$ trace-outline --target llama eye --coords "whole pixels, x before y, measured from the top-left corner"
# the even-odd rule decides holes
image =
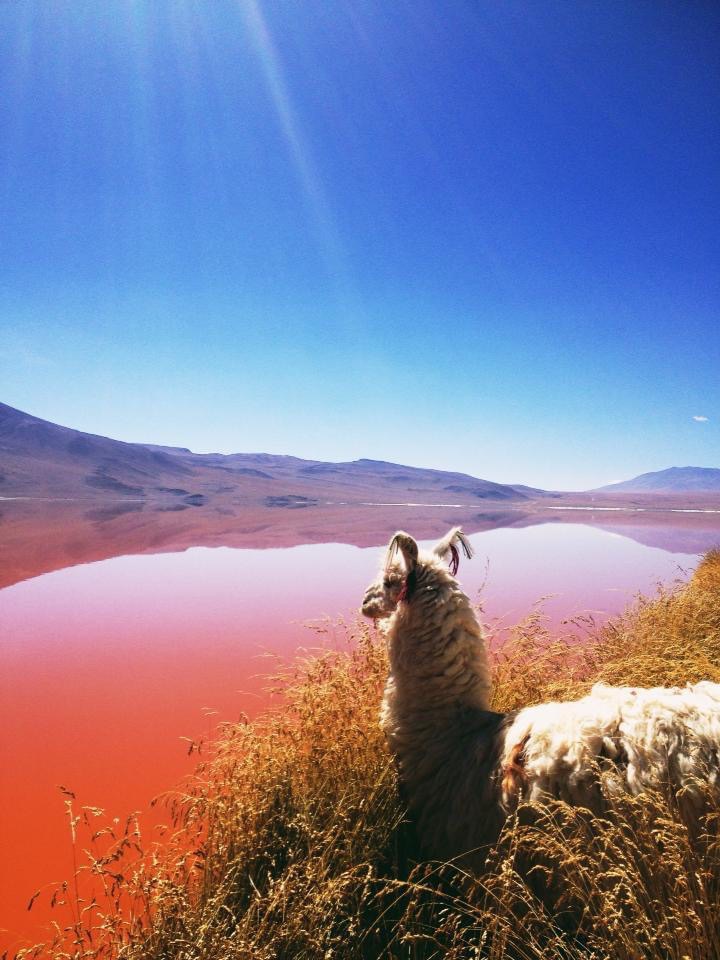
[[[393,585],[393,581],[389,579],[385,578],[383,581],[383,587],[387,589],[388,589]]]

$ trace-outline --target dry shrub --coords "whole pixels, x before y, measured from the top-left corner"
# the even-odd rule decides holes
[[[720,956],[718,807],[709,795],[705,814],[691,830],[681,814],[683,798],[648,793],[639,797],[611,794],[603,817],[560,803],[522,807],[507,823],[483,878],[472,878],[450,865],[416,863],[411,827],[405,823],[393,769],[377,724],[378,705],[387,669],[383,641],[370,627],[354,626],[347,649],[325,650],[296,662],[282,680],[283,706],[252,723],[223,726],[212,756],[185,791],[172,797],[170,808],[178,830],[161,848],[140,853],[136,834],[117,859],[95,860],[96,876],[112,875],[111,901],[103,912],[76,901],[73,919],[51,944],[35,950],[36,957],[116,957],[128,960],[260,960],[353,958],[568,958],[707,960]],[[601,628],[585,623],[585,638],[553,639],[539,609],[518,627],[497,659],[495,705],[498,710],[584,694],[595,681],[652,685],[720,678],[720,551],[708,554],[689,583],[661,589],[654,599],[639,598],[626,613]]]
[[[641,597],[627,614],[611,621],[601,633],[599,642],[590,649],[591,678],[613,684],[644,685],[683,685],[705,679],[720,681],[720,550],[713,550],[704,557],[689,583],[668,589],[660,588],[658,596],[651,600]]]
[[[541,608],[536,608],[526,620],[511,630],[509,638],[497,657],[493,708],[506,711],[550,700],[574,699],[587,694],[594,683],[601,682],[617,685],[660,686],[683,685],[705,679],[720,682],[720,550],[711,550],[700,562],[690,582],[658,587],[656,597],[638,596],[630,608],[601,627],[588,618],[572,621],[575,631],[564,637],[556,637],[551,634]]]
[[[694,836],[673,799],[653,792],[638,797],[606,792],[607,812],[601,817],[559,801],[524,806],[508,821],[483,878],[472,878],[445,865],[443,878],[414,876],[407,885],[415,890],[396,928],[397,939],[413,945],[403,956],[475,958],[602,958],[606,960],[666,959],[708,960],[720,956],[720,926],[716,912],[720,885],[720,860],[717,842],[718,801],[710,795],[702,829]]]

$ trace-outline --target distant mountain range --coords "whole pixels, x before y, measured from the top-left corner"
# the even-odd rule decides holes
[[[123,442],[62,427],[0,403],[0,497],[38,497],[80,499],[162,500],[170,509],[201,505],[209,499],[260,504],[269,507],[300,508],[332,500],[397,502],[418,501],[439,503],[526,502],[533,498],[529,492],[459,473],[411,467],[365,459],[344,463],[331,463],[270,454],[194,454],[189,449]]]
[[[664,493],[673,492],[720,492],[720,469],[703,467],[673,467],[659,471],[646,473],[629,480],[601,487],[599,491],[614,492]]]
[[[619,495],[720,494],[720,469],[692,467],[672,468],[579,494],[562,493],[525,486],[502,484],[456,472],[419,468],[368,459],[334,463],[261,453],[195,454],[188,449],[118,441],[57,425],[0,403],[0,497],[156,502],[165,510],[183,510],[209,502],[221,508],[223,503],[294,509],[321,505],[406,503],[473,506],[488,504],[524,507],[555,502],[569,505],[578,499],[597,504],[604,494],[614,503]]]

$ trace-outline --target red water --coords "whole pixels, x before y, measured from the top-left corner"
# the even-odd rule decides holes
[[[53,884],[72,875],[70,836],[60,783],[73,790],[80,804],[95,804],[121,817],[142,807],[193,769],[183,738],[210,732],[218,719],[236,719],[241,712],[256,713],[266,700],[261,675],[271,669],[262,650],[291,657],[300,645],[315,646],[319,640],[302,622],[353,612],[377,567],[379,550],[327,544],[266,551],[195,548],[184,553],[118,558],[47,574],[0,591],[2,775],[3,814],[0,839],[2,850],[0,948],[42,937],[52,913],[47,905]],[[667,553],[609,533],[574,524],[496,530],[472,537],[479,557],[459,573],[470,596],[487,580],[483,595],[487,616],[511,623],[523,617],[539,597],[553,595],[547,606],[555,621],[586,610],[604,616],[623,607],[631,593],[677,576],[679,566],[691,568],[697,557]],[[44,888],[30,913],[25,907],[37,888]]]

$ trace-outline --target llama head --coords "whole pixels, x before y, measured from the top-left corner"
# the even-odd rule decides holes
[[[420,552],[416,541],[406,533],[399,531],[390,540],[385,555],[379,578],[369,586],[366,591],[361,610],[364,615],[375,620],[388,617],[394,613],[400,603],[412,601],[419,579],[424,579],[428,572],[442,567],[447,577],[443,561],[448,561],[452,577],[457,573],[461,549],[468,558],[473,555],[469,542],[459,527],[455,527],[428,552]]]

